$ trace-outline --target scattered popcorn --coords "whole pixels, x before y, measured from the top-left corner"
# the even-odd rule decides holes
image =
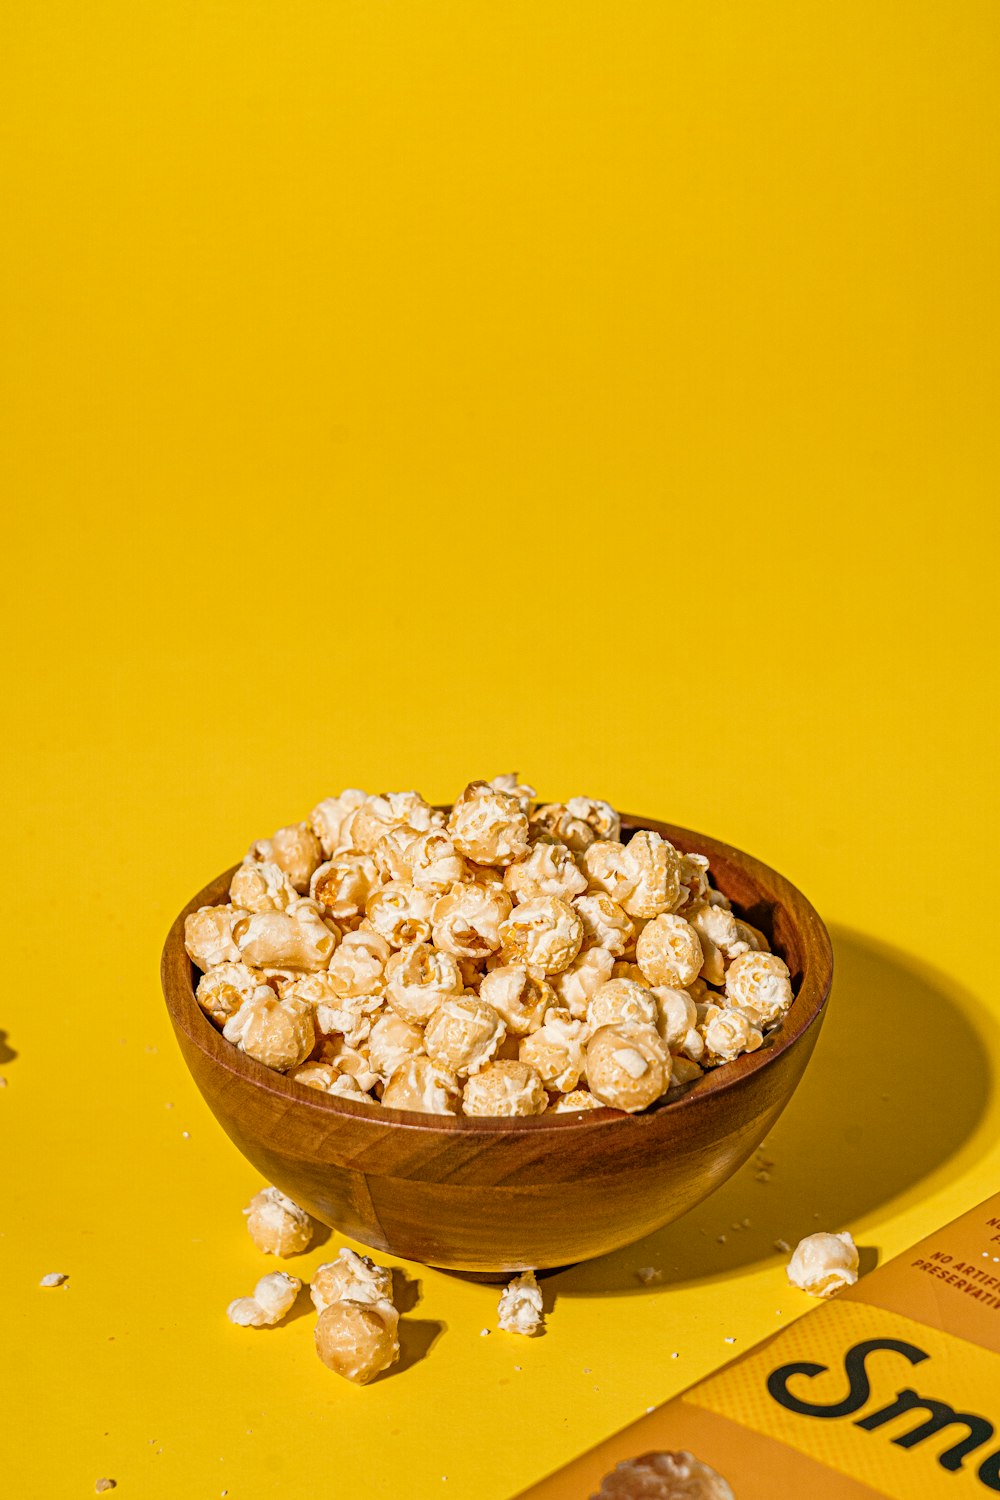
[[[480,1337],[486,1337],[490,1336],[491,1330],[488,1328],[483,1328],[480,1332]]]
[[[819,1232],[806,1237],[798,1243],[787,1266],[788,1279],[794,1285],[816,1297],[829,1297],[844,1287],[854,1285],[858,1278],[859,1256],[850,1232],[834,1233]]]
[[[322,1264],[314,1273],[310,1288],[311,1300],[319,1313],[336,1301],[346,1299],[356,1302],[373,1303],[392,1301],[393,1283],[391,1269],[375,1264],[369,1257],[360,1255],[346,1247],[341,1247],[336,1260]]]
[[[528,1270],[512,1280],[501,1294],[498,1306],[499,1326],[502,1330],[529,1336],[534,1335],[543,1326],[543,1307],[542,1296],[533,1271]]]
[[[356,1384],[363,1385],[368,1383],[398,1359],[400,1348],[397,1335],[398,1313],[390,1301],[371,1303],[344,1299],[333,1302],[320,1313],[314,1332],[317,1353],[323,1364],[336,1373]]]
[[[247,1228],[254,1245],[263,1253],[285,1258],[303,1253],[311,1243],[315,1226],[309,1214],[276,1188],[270,1185],[257,1193],[243,1212],[247,1217]]]
[[[307,818],[254,843],[233,876],[226,903],[188,914],[185,947],[200,973],[195,996],[202,1011],[230,1042],[264,1065],[334,1098],[434,1113],[513,1116],[618,1108],[633,1112],[674,1101],[709,1068],[721,1067],[762,1045],[764,1033],[780,1023],[793,999],[791,975],[762,932],[737,914],[712,881],[707,857],[683,853],[652,829],[625,830],[611,805],[590,796],[537,805],[533,787],[513,774],[468,783],[447,816],[413,790],[371,795],[355,787],[318,801]],[[770,1162],[756,1160],[757,1181],[766,1182]]]
[[[635,1273],[639,1281],[645,1285],[650,1285],[659,1284],[663,1279],[663,1273],[660,1269],[650,1266],[638,1268]]]
[[[291,1310],[302,1284],[299,1279],[282,1272],[275,1272],[264,1276],[258,1282],[251,1297],[235,1299],[226,1310],[231,1322],[240,1326],[255,1327],[275,1326]]]
[[[48,1288],[60,1286],[64,1284],[68,1281],[68,1273],[48,1273],[39,1280],[39,1286],[43,1288]]]
[[[601,1487],[592,1500],[664,1500],[735,1500],[733,1489],[716,1470],[698,1460],[689,1452],[683,1450],[676,1452],[651,1452],[620,1463],[602,1480]]]
[[[116,1479],[104,1477],[98,1479],[95,1484],[95,1493],[104,1493],[116,1488]]]

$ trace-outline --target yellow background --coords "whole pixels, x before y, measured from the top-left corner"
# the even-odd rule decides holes
[[[0,240],[3,375],[6,931],[0,1062],[3,1466],[6,1487],[61,1500],[114,1476],[122,1498],[338,1494],[503,1498],[802,1311],[772,1240],[850,1226],[870,1265],[998,1186],[995,697],[1000,28],[993,3],[525,3],[34,0],[6,8],[0,101],[6,227]],[[840,964],[835,1001],[814,1065],[774,1136],[770,1183],[748,1170],[686,1221],[631,1249],[549,1280],[549,1332],[532,1343],[493,1332],[495,1293],[427,1270],[401,1371],[364,1392],[336,1380],[313,1356],[310,1317],[261,1334],[230,1327],[223,1309],[264,1271],[239,1214],[259,1180],[223,1137],[183,1072],[157,991],[158,946],[176,909],[248,844],[346,783],[451,796],[470,776],[520,768],[550,797],[583,791],[723,837],[766,858],[803,887],[832,926]],[[635,1267],[662,1266],[664,1284],[642,1290]],[[65,1290],[37,1289],[47,1271],[70,1272]],[[291,1265],[307,1275],[329,1246]]]

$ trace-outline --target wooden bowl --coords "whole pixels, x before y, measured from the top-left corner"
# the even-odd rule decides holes
[[[377,1251],[430,1265],[493,1277],[524,1269],[560,1266],[608,1253],[680,1217],[728,1178],[762,1142],[797,1086],[818,1036],[832,977],[832,951],[826,929],[808,900],[780,874],[729,845],[650,819],[622,816],[623,836],[639,827],[655,830],[683,851],[707,854],[716,886],[732,900],[736,912],[764,931],[790,968],[796,997],[783,1022],[758,1051],[704,1075],[680,1099],[634,1116],[609,1109],[526,1118],[464,1118],[376,1108],[324,1095],[266,1068],[229,1044],[202,1013],[193,995],[197,976],[183,946],[184,919],[193,909],[225,901],[233,871],[222,874],[188,902],[168,933],[162,957],[162,986],[181,1052],[205,1100],[230,1139],[259,1172],[318,1219]]]

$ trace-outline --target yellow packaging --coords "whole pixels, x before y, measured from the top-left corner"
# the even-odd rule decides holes
[[[1000,1492],[1000,1198],[998,1194],[717,1372],[523,1493],[517,1500],[584,1500],[613,1493],[614,1500],[717,1500],[725,1486],[693,1483],[684,1489],[620,1468],[643,1455],[687,1451],[724,1479],[736,1500],[856,1500],[885,1495],[897,1500],[971,1500]]]

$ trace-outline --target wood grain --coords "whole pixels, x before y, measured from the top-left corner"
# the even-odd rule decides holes
[[[832,979],[832,950],[825,927],[808,900],[780,874],[739,850],[690,831],[648,819],[623,815],[623,836],[639,827],[654,829],[684,851],[707,854],[715,883],[747,919],[765,931],[791,971],[796,998],[782,1025],[759,1051],[706,1074],[678,1101],[632,1117],[610,1109],[512,1120],[437,1116],[376,1108],[320,1094],[267,1069],[228,1044],[202,1013],[193,995],[197,975],[183,947],[184,919],[192,909],[225,901],[233,870],[217,877],[184,907],[166,937],[161,968],[164,995],[183,1057],[206,1102],[234,1144],[266,1178],[324,1222],[378,1251],[435,1266],[490,1275],[562,1265],[607,1253],[678,1218],[726,1180],[765,1138],[799,1082],[820,1030]]]

